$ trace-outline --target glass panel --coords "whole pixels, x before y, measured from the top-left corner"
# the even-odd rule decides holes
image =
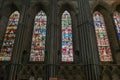
[[[73,49],[72,36],[72,26],[71,17],[68,11],[65,11],[62,16],[62,51],[61,49],[62,53],[62,61],[65,62],[72,62],[73,60]]]
[[[45,53],[45,48],[46,34],[46,26],[47,18],[46,14],[42,11],[40,11],[36,16],[35,18],[34,27],[33,35],[31,49],[30,61],[44,61]]]
[[[6,31],[5,36],[1,50],[0,55],[0,61],[10,61],[11,59],[11,57],[13,49],[15,39],[17,27],[19,19],[20,14],[18,13],[20,12],[16,11],[13,13],[12,14],[9,19],[8,25]]]
[[[114,11],[114,19],[117,31],[118,37],[120,40],[120,13],[116,11],[115,13]]]
[[[106,30],[106,25],[105,27],[104,19],[101,13],[100,13],[96,11],[93,15],[93,17],[95,28],[96,35],[98,46],[99,53],[100,61],[112,61],[111,51],[109,42]]]

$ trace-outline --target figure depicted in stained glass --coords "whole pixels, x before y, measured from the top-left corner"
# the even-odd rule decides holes
[[[114,14],[113,18],[114,16],[114,21],[115,23],[118,36],[119,40],[120,38],[120,13],[116,11],[115,10]]]
[[[105,25],[103,16],[102,15],[102,14],[96,11],[95,13],[94,11],[93,17],[95,29],[98,46],[98,49],[101,62],[102,61],[112,61],[112,58],[110,46],[107,34]]]
[[[45,48],[46,34],[46,24],[47,18],[46,14],[42,11],[40,11],[36,16],[35,18],[34,27],[32,41],[31,50],[30,61],[44,61],[45,53]]]
[[[20,14],[18,13],[20,12],[16,11],[14,13],[13,12],[9,18],[9,20],[5,35],[3,43],[0,54],[0,61],[10,61],[11,59],[11,57],[13,49],[15,39],[17,27],[19,19]]]
[[[73,60],[73,49],[72,36],[72,26],[71,17],[68,11],[64,11],[64,13],[62,15],[62,51],[61,49],[62,53],[62,61],[65,62],[72,62]]]

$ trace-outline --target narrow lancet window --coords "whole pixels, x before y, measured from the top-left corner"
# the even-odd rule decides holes
[[[116,27],[117,33],[119,39],[120,41],[120,13],[116,11],[115,11],[113,16]]]
[[[44,61],[45,55],[45,49],[46,35],[46,27],[47,17],[45,13],[41,10],[36,16],[35,18],[34,27],[32,38],[31,53],[30,57],[30,61]]]
[[[100,59],[100,61],[112,61],[112,58],[110,46],[107,33],[106,30],[106,28],[103,15],[99,12],[97,10],[95,13],[94,11],[93,17],[95,29],[97,41],[98,46],[98,50]]]
[[[61,19],[62,25],[61,23],[62,27],[62,45],[61,43],[62,47],[62,51],[61,49],[62,53],[62,62],[73,62],[73,48],[72,35],[72,23],[70,13],[68,11],[64,11],[64,13],[62,15],[62,21]]]
[[[13,12],[9,18],[8,24],[6,30],[5,36],[4,39],[0,53],[0,61],[10,61],[11,60],[11,56],[13,51],[14,41],[15,41],[16,33],[17,28],[20,15],[18,11],[14,11],[16,12]]]

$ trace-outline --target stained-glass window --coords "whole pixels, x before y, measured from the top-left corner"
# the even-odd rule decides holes
[[[72,24],[71,17],[68,11],[64,11],[64,13],[62,15],[62,51],[61,49],[62,53],[62,61],[65,62],[72,62],[73,60],[73,49],[72,36]]]
[[[115,23],[117,31],[118,37],[120,40],[120,13],[116,11],[114,13],[114,17],[113,15]]]
[[[45,53],[45,48],[46,34],[46,24],[47,18],[46,14],[42,11],[41,11],[36,15],[35,19],[34,26],[33,36],[32,34],[33,37],[32,38],[31,53],[30,57],[30,61],[44,61]]]
[[[18,13],[20,12],[16,11],[14,13],[13,12],[9,18],[9,20],[5,35],[3,43],[0,54],[0,61],[10,61],[11,59],[11,57],[13,49],[15,39],[17,27],[19,19],[20,14]]]
[[[98,46],[98,49],[99,53],[100,61],[112,61],[112,58],[110,46],[107,34],[106,29],[106,28],[105,24],[104,19],[101,13],[96,11],[95,13],[94,11],[93,17],[95,29]]]

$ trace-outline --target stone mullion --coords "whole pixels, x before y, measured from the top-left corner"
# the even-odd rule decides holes
[[[89,29],[91,30],[89,32],[91,32],[89,38],[90,38],[91,44],[93,47],[92,48],[90,46],[91,50],[92,51],[90,55],[91,55],[90,58],[92,58],[91,63],[90,64],[92,71],[94,71],[92,73],[94,73],[92,74],[93,79],[95,79],[95,80],[99,80],[99,77],[98,77],[99,75],[96,75],[96,74],[100,74],[100,71],[99,71],[100,70],[98,64],[99,64],[99,54],[97,50],[97,45],[96,44],[98,44],[96,43],[96,36],[95,36],[95,31],[93,27],[90,26],[90,28]],[[91,24],[90,24],[91,25]],[[88,34],[89,34],[89,33]],[[96,43],[96,44],[95,44]]]
[[[4,0],[0,0],[0,18],[0,20],[2,16],[1,15],[2,12],[1,11],[2,11],[3,1]]]
[[[73,37],[73,48],[74,56],[73,54],[74,63],[77,64],[81,62],[79,56],[80,58],[79,51],[79,46],[78,41],[79,43],[78,39],[80,39],[78,37],[77,26],[76,22],[77,24],[76,19],[77,19],[76,14],[72,13],[72,17],[71,15],[72,21],[72,31],[73,35],[72,33]]]
[[[79,26],[78,27],[79,27],[79,32],[80,32],[80,34],[81,35],[80,38],[81,40],[80,41],[85,41],[86,39],[85,39],[85,35],[83,35],[85,33],[85,30],[83,26],[85,23],[86,20],[85,20],[85,14],[82,13],[84,11],[84,8],[83,7],[79,7],[80,9],[79,9],[80,10],[78,16],[82,15],[81,17],[78,18],[79,19]],[[83,47],[80,47],[83,48],[83,52],[82,52],[83,54],[82,54],[83,56],[82,57],[83,57],[83,62],[85,65],[87,64],[87,59],[86,58],[87,58],[87,55],[83,53],[86,53],[85,50],[87,51],[85,47],[85,45],[82,44],[82,42],[81,42],[81,44]],[[79,3],[79,5],[83,5],[81,0],[81,3]],[[82,14],[83,14],[83,15]],[[84,42],[85,43],[85,42]],[[85,49],[85,50],[84,50]]]
[[[87,70],[85,70],[88,77],[87,76],[87,80],[97,80],[92,78],[96,77],[94,75],[95,64],[92,62],[92,54],[89,53],[91,53],[90,50],[92,49],[89,43],[90,43],[90,41],[89,37],[87,38],[85,37],[89,36],[87,35],[91,33],[88,33],[92,31],[89,31],[89,28],[87,31],[86,26],[89,27],[91,27],[86,24],[84,27],[84,25],[82,26],[83,25],[79,26],[82,27],[78,29],[81,29],[80,35],[82,36],[80,36],[82,47],[82,51],[81,49],[83,57],[84,58],[83,63],[86,67],[84,68]],[[82,30],[83,30],[83,31],[82,32]],[[83,45],[83,43],[84,43],[84,44]],[[93,44],[94,44],[94,43],[93,42]],[[92,45],[92,44],[91,43],[91,45]],[[93,51],[93,53],[94,53],[94,52]],[[94,69],[93,70],[93,68],[94,68]]]
[[[113,27],[115,32],[115,34],[117,41],[118,44],[117,47],[120,47],[119,44],[120,46],[120,41],[118,35],[115,23],[114,18],[113,19],[114,14],[112,13],[111,12],[110,17],[113,23]]]
[[[55,42],[54,40],[53,44],[55,48],[54,47],[54,51],[53,55],[54,53],[53,59],[54,57],[53,61],[54,65],[54,73],[53,77],[56,77],[56,63],[57,57],[56,59],[57,55],[57,50],[56,52],[57,48],[57,36],[58,38],[57,33],[57,26],[58,28],[57,23],[57,0],[53,0],[54,4],[54,36]]]
[[[47,77],[45,78],[49,80],[49,66],[50,60],[49,62],[50,58],[50,46],[51,48],[50,43],[50,32],[51,30],[50,25],[51,27],[49,20],[50,22],[50,18],[47,14],[47,26],[46,39],[46,44],[48,44],[44,47],[46,47],[45,56],[45,63],[47,64],[46,67],[46,72],[47,70],[46,75]]]
[[[0,0],[0,10],[2,8],[3,2],[5,0]]]
[[[20,64],[22,63],[23,64],[22,60],[23,56],[24,58],[23,53],[25,49],[27,51],[25,47],[25,44],[26,46],[25,39],[24,41],[26,35],[24,34],[28,33],[27,34],[29,33],[25,32],[25,30],[27,26],[26,23],[27,25],[28,16],[26,15],[28,15],[26,11],[29,9],[25,7],[24,6],[23,16],[21,17],[23,17],[20,27],[21,25],[21,32],[19,40],[20,40],[18,47],[18,52],[19,52],[17,56],[17,63]],[[28,54],[27,52],[26,54]],[[26,60],[27,60],[27,59],[26,58]]]
[[[24,38],[26,37],[22,36],[26,34],[25,30],[27,25],[26,26],[28,18],[28,14],[27,9],[28,11],[29,7],[30,0],[25,0],[24,3],[21,16],[19,17],[21,17],[20,26],[18,26],[22,28],[20,28],[21,30],[19,31],[21,31],[19,39],[18,49],[17,62],[19,64],[23,63],[21,61],[21,60],[23,52],[25,50],[24,47],[24,43],[25,45],[24,41],[25,43]]]
[[[52,28],[50,30],[50,51],[49,55],[50,53],[49,57],[50,55],[49,61],[49,65],[50,63],[49,68],[49,73],[50,71],[49,76],[50,77],[55,77],[56,76],[55,71],[56,67],[55,69],[55,62],[56,60],[55,59],[56,55],[55,57],[56,53],[56,22],[57,24],[56,20],[57,22],[56,17],[56,15],[57,11],[56,13],[57,4],[57,0],[51,0],[50,3],[50,26],[48,27]]]
[[[0,21],[0,52],[2,47],[2,46],[4,38],[5,38],[6,29],[8,25],[9,17],[3,16],[2,17]],[[8,62],[4,61],[0,61],[1,65],[0,69],[5,73],[1,73],[4,77],[3,78],[7,80],[9,79],[9,77],[10,71],[9,73],[10,69],[10,64],[9,66],[10,61]],[[1,79],[1,78],[0,77],[0,79]]]
[[[1,20],[0,23],[0,50],[1,50],[4,38],[6,30],[8,23],[9,18],[5,16],[1,16],[3,17],[0,19]]]
[[[82,49],[81,50],[83,57],[82,55],[83,61],[84,66],[85,65],[86,76],[89,76],[88,75],[88,71],[89,71],[87,66],[86,66],[88,63],[87,59],[88,59],[86,52],[87,51],[89,50],[86,48],[86,44],[87,46],[85,35],[86,37],[85,28],[84,27],[86,26],[80,26],[79,31],[80,29],[80,35],[82,36],[80,36],[82,48],[81,46]],[[87,78],[89,77],[85,77]],[[84,44],[83,45],[83,43],[84,43]]]
[[[61,27],[60,22],[61,24],[60,20],[61,22],[61,17],[60,16],[57,16],[57,20],[56,31],[56,37],[57,35],[56,39],[57,43],[56,41],[57,46],[55,47],[57,48],[56,51],[57,49],[56,54],[56,65],[58,65],[61,61]],[[57,10],[57,15],[58,15],[58,11]],[[57,72],[57,70],[55,71]],[[58,73],[56,73],[56,74],[57,74]]]
[[[87,41],[89,43],[92,43],[90,44],[88,45],[88,49],[89,48],[87,53],[88,59],[87,57],[88,61],[88,65],[87,63],[89,72],[88,74],[90,79],[88,80],[92,79],[90,80],[96,80],[95,78],[96,76],[94,72],[95,70],[94,64],[95,65],[93,61],[92,63],[93,59],[92,61],[94,55],[93,55],[92,51],[92,47],[91,46],[95,43],[92,44],[93,43],[89,41],[91,41],[91,37],[90,39],[91,35],[92,34],[88,33],[91,32],[92,32],[90,28],[92,26],[87,26],[91,24],[86,24],[87,27],[89,27],[89,30],[85,32],[88,32],[87,34],[90,34],[90,36],[89,35]],[[91,54],[88,52],[91,51]],[[93,52],[95,52],[94,50]],[[94,39],[94,38],[93,37],[93,39]],[[97,78],[97,80],[98,80],[98,79]]]
[[[98,52],[97,54],[96,41],[94,40],[96,40],[94,27],[92,23],[92,20],[91,13],[89,5],[88,0],[78,0],[79,12],[79,19],[80,17],[79,21],[80,19],[79,24],[79,30],[80,34],[78,35],[82,35],[80,37],[81,41],[80,39],[81,46],[83,46],[81,52],[82,50],[83,60],[83,64],[87,65],[86,66],[85,68],[87,79],[88,80],[99,80],[98,74],[95,74],[98,72],[99,73],[98,69],[97,71],[98,67],[95,65],[98,64],[98,54],[97,56]]]
[[[25,5],[23,5],[20,17],[18,28],[15,42],[16,44],[14,48],[15,48],[13,52],[14,56],[13,54],[12,60],[10,73],[10,77],[9,80],[16,80],[17,70],[17,69],[20,65],[19,66],[20,56],[22,52],[21,53],[22,49],[23,35],[23,33],[25,25],[24,25],[26,21],[25,22],[26,18],[25,20],[26,16],[26,12],[27,8]]]

